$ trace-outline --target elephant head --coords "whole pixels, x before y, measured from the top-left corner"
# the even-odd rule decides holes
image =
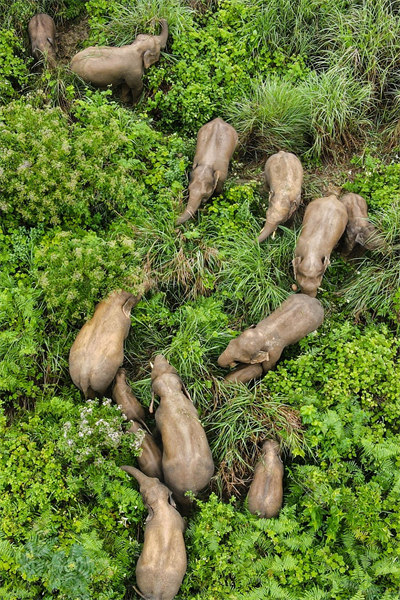
[[[304,259],[300,256],[296,256],[293,261],[294,276],[298,283],[303,293],[316,298],[317,291],[321,284],[323,276],[330,263],[329,256],[321,256],[314,254]]]
[[[153,399],[155,395],[162,397],[163,395],[170,394],[175,392],[178,393],[182,391],[183,383],[176,369],[167,361],[163,355],[157,355],[152,366],[151,376]],[[150,412],[153,412],[153,401],[150,406]]]
[[[201,204],[211,197],[217,186],[220,175],[218,171],[214,170],[211,166],[205,165],[197,165],[192,171],[190,176],[189,193],[189,200],[186,209],[177,220],[176,224],[179,225],[185,222],[194,216]]]
[[[268,350],[265,346],[265,336],[261,330],[254,326],[246,330],[237,338],[230,341],[225,351],[219,356],[218,361],[219,366],[224,367],[235,367],[239,363],[244,363],[252,365],[268,361],[270,358]]]
[[[124,465],[120,468],[134,477],[138,481],[140,488],[140,492],[146,505],[148,508],[151,515],[156,504],[161,503],[170,503],[175,508],[175,504],[172,498],[172,493],[164,484],[160,483],[159,479],[154,477],[149,477],[140,471],[140,470],[133,467]]]
[[[168,25],[166,19],[160,19],[161,29],[161,35],[155,36],[144,34],[139,34],[134,41],[132,45],[136,48],[139,48],[142,53],[143,63],[144,68],[147,69],[157,62],[159,60],[161,49],[165,49],[168,37]]]

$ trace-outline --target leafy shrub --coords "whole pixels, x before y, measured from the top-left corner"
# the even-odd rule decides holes
[[[3,196],[1,207],[7,220],[29,225],[41,222],[54,225],[66,224],[73,228],[90,220],[93,228],[108,221],[115,210],[140,212],[141,208],[138,199],[148,208],[154,204],[145,188],[146,183],[152,191],[158,191],[160,181],[168,181],[175,193],[183,188],[180,180],[186,164],[182,159],[183,143],[177,136],[165,138],[128,112],[113,103],[108,104],[104,94],[98,92],[91,95],[88,100],[78,100],[75,111],[76,123],[69,124],[65,115],[58,109],[39,110],[21,102],[12,103],[3,109],[2,152],[2,167],[5,174],[2,181]]]
[[[140,265],[141,252],[132,239],[121,237],[114,239],[105,239],[92,232],[86,233],[79,237],[70,232],[60,232],[47,242],[36,248],[34,272],[38,284],[42,289],[50,320],[67,327],[71,324],[77,324],[91,316],[96,302],[104,298],[113,290],[121,288],[136,294],[145,278]]]
[[[385,164],[378,158],[369,153],[361,160],[356,157],[352,160],[357,167],[362,167],[361,172],[357,173],[353,181],[346,183],[343,187],[348,191],[360,194],[366,199],[369,209],[373,211],[390,209],[391,205],[396,205],[400,200],[400,163],[396,162]]]
[[[26,65],[27,59],[23,55],[23,47],[15,32],[10,29],[0,29],[0,102],[4,102],[16,96],[16,86],[20,89],[26,85],[28,81],[29,73]]]
[[[3,398],[22,400],[26,403],[40,394],[40,387],[42,373],[39,365],[44,337],[44,324],[40,300],[40,290],[32,286],[27,279],[21,272],[14,278],[3,272],[0,276],[0,389],[3,393]]]
[[[124,590],[123,582],[131,563],[138,555],[138,543],[130,535],[127,523],[133,528],[142,520],[143,506],[139,494],[127,485],[127,477],[115,463],[131,461],[138,452],[133,435],[124,435],[121,428],[122,420],[120,412],[106,400],[102,403],[91,401],[82,406],[65,388],[61,397],[48,396],[36,405],[35,413],[23,415],[9,427],[3,427],[0,446],[1,478],[1,534],[4,551],[0,559],[5,590],[25,589],[24,597],[32,599],[56,591],[65,598],[74,599],[78,593],[80,598],[122,598]]]
[[[331,598],[337,600],[348,598],[374,598],[382,597],[386,600],[396,600],[398,576],[395,557],[382,560],[378,549],[371,549],[355,539],[350,533],[343,534],[342,545],[337,546],[328,535],[322,539],[309,523],[304,524],[299,517],[298,507],[294,506],[284,508],[278,519],[260,519],[238,509],[233,500],[228,504],[222,504],[213,494],[207,503],[198,502],[200,509],[188,528],[187,543],[189,554],[188,573],[183,583],[182,594],[184,598],[212,600],[218,596],[234,600],[258,600],[267,596],[289,600],[295,599],[304,600]],[[364,489],[353,499],[354,516],[358,506],[354,500],[362,501],[369,489]],[[340,518],[340,511],[333,509],[332,520]],[[310,496],[301,489],[303,502],[307,502]],[[373,515],[378,527],[379,519],[377,510]]]

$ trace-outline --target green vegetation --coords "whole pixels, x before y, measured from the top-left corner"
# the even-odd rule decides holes
[[[269,0],[233,0],[184,2],[180,0],[61,0],[0,2],[0,392],[0,599],[119,600],[136,598],[134,570],[141,548],[146,510],[134,483],[118,466],[136,463],[137,443],[119,412],[108,399],[85,402],[67,373],[69,347],[98,302],[117,287],[138,293],[151,286],[132,313],[132,329],[126,343],[125,364],[133,390],[145,406],[151,403],[150,360],[162,352],[180,372],[206,429],[216,465],[211,497],[204,495],[187,524],[188,570],[177,600],[231,600],[398,600],[400,585],[400,432],[399,428],[400,188],[398,150],[400,22],[397,3],[386,0]],[[294,282],[291,263],[301,215],[260,246],[255,240],[263,223],[268,197],[261,184],[261,169],[268,154],[283,147],[302,155],[306,170],[305,199],[326,192],[323,171],[348,190],[364,195],[383,240],[382,247],[346,264],[335,252],[323,282],[324,324],[318,331],[285,350],[275,370],[254,386],[226,385],[216,359],[229,340],[276,308],[289,293]],[[63,62],[52,72],[44,66],[33,71],[26,31],[28,19],[39,10],[54,14],[58,28],[75,28],[77,18],[88,17],[89,37],[77,45],[130,43],[138,32],[159,31],[152,17],[167,17],[171,36],[159,62],[146,72],[144,93],[137,107],[123,106],[111,91],[94,91],[73,77]],[[223,195],[208,202],[191,221],[176,229],[175,221],[187,199],[187,178],[198,128],[216,115],[229,119],[239,131],[242,145],[234,158]],[[247,512],[245,495],[262,442],[270,436],[280,441],[285,465],[284,506],[278,519],[261,520]],[[324,160],[341,159],[340,168]]]

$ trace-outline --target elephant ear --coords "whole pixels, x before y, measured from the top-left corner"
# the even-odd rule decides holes
[[[252,357],[250,361],[250,364],[256,364],[261,363],[265,361],[269,361],[270,360],[270,356],[268,351],[262,350],[257,351]]]
[[[157,53],[153,50],[146,50],[143,55],[143,60],[144,68],[147,69],[155,63],[159,58],[159,53]]]

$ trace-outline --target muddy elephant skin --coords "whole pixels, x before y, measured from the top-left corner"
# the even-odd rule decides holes
[[[284,470],[282,461],[280,455],[279,444],[273,440],[269,440],[264,443],[260,459],[256,466],[253,480],[250,487],[248,495],[248,507],[250,512],[258,515],[263,518],[270,518],[278,516],[283,500],[283,478]]]
[[[292,216],[299,206],[301,199],[301,192],[303,181],[303,168],[299,159],[293,154],[288,152],[280,151],[269,158],[266,163],[264,172],[265,182],[270,191],[269,198],[269,204],[266,216],[266,221],[263,229],[258,237],[258,241],[262,242],[274,232],[280,224],[285,222]]]
[[[238,136],[236,130],[230,125],[220,118],[216,118],[201,127],[198,133],[196,151],[190,177],[188,205],[177,221],[178,226],[194,216],[201,204],[207,201],[212,195],[221,193],[228,173],[229,163],[238,142]]]
[[[217,360],[220,367],[234,367],[240,365],[238,369],[227,376],[228,381],[240,381],[245,383],[255,377],[260,376],[274,367],[286,346],[296,343],[308,334],[317,329],[323,323],[324,313],[321,303],[316,299],[303,294],[293,294],[277,309],[257,325],[246,330],[238,337],[230,341],[226,349]]]
[[[294,275],[303,293],[315,297],[326,269],[330,262],[330,255],[333,249],[339,241],[346,227],[348,220],[347,210],[343,203],[334,195],[313,200],[308,206],[304,215],[302,230],[297,242],[293,263]]]
[[[122,85],[122,93],[121,98],[124,102],[137,101],[141,93],[143,86],[142,78],[144,71],[159,60],[161,49],[165,48],[168,36],[168,25],[166,19],[160,19],[162,30],[160,35],[156,36],[142,34],[138,35],[132,44],[119,47],[88,47],[75,55],[71,62],[71,70],[84,80],[96,87],[105,88],[110,85],[114,87]]]
[[[31,18],[28,25],[28,30],[31,46],[31,53],[36,60],[40,60],[45,56],[50,67],[54,67],[56,63],[56,29],[53,19],[48,14],[40,13]]]
[[[207,486],[214,472],[214,464],[206,435],[199,419],[197,411],[184,389],[182,382],[176,371],[162,355],[158,355],[155,359],[151,376],[153,393],[160,397],[160,403],[155,414],[156,423],[162,437],[163,449],[162,465],[165,483],[172,491],[178,502],[184,505],[190,503],[184,495],[189,489],[195,494]]]
[[[114,291],[108,298],[102,301],[97,305],[93,316],[81,329],[71,348],[69,356],[69,367],[70,375],[74,383],[84,394],[86,398],[93,398],[97,396],[103,396],[110,385],[123,361],[123,348],[124,342],[129,332],[131,322],[130,315],[132,307],[140,300],[140,296],[136,296],[124,291]]]
[[[136,579],[140,592],[146,600],[171,600],[177,595],[186,571],[187,565],[186,549],[183,535],[184,529],[184,521],[171,502],[171,491],[156,478],[148,477],[133,467],[124,466],[120,467],[139,481],[141,495],[149,511],[145,527],[143,548],[136,567]]]
[[[342,196],[340,200],[346,208],[348,215],[348,222],[345,231],[341,240],[341,253],[345,256],[350,256],[357,246],[370,250],[377,249],[383,245],[382,241],[378,237],[378,231],[368,220],[368,208],[365,199],[360,195],[353,193],[349,193]]]

